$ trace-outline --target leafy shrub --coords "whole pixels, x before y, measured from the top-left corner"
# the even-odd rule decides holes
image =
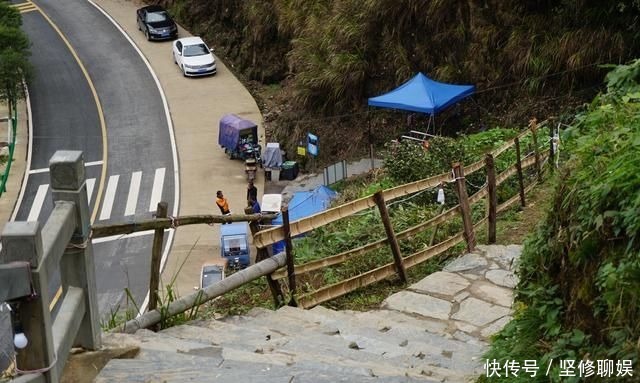
[[[422,179],[445,172],[450,170],[452,162],[465,161],[464,147],[458,141],[452,138],[444,137],[437,137],[430,140],[429,148],[425,149],[422,145],[408,141],[403,141],[399,143],[392,143],[387,146],[387,152],[384,158],[384,165],[390,177],[399,184],[407,183]]]

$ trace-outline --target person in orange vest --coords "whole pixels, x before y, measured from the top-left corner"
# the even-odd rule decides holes
[[[224,215],[229,215],[231,214],[228,203],[227,199],[224,197],[222,191],[218,190],[216,194],[217,198],[216,199],[216,204],[219,208],[223,216]],[[226,222],[222,224],[230,223],[232,222]]]

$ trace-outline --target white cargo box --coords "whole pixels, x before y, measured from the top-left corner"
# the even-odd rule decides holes
[[[262,213],[280,213],[282,204],[282,194],[264,194],[262,198],[261,209]]]

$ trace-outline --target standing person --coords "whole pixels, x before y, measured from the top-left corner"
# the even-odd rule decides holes
[[[217,191],[216,196],[217,196],[216,200],[216,204],[219,208],[222,214],[226,216],[231,214],[228,203],[227,199],[224,197],[222,191]],[[222,224],[230,223],[231,222],[226,222]]]
[[[251,203],[252,199],[254,201],[257,201],[257,189],[254,185],[253,181],[251,180],[250,180],[247,187],[247,199],[248,203]]]
[[[257,214],[261,213],[261,208],[258,202],[254,199],[250,199],[249,201],[249,205],[252,209],[252,213]]]

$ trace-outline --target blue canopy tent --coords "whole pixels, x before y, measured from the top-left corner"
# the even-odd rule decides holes
[[[310,191],[296,192],[288,203],[289,220],[292,222],[312,215],[323,211],[329,208],[332,199],[337,198],[337,193],[323,185],[321,185]],[[284,241],[273,244],[273,254],[284,251]],[[282,215],[277,215],[279,216],[272,220],[272,225],[283,225]]]
[[[371,106],[393,109],[397,109],[430,114],[429,126],[433,120],[435,126],[434,115],[461,100],[473,94],[475,90],[475,86],[471,85],[455,85],[438,82],[431,79],[420,72],[411,79],[395,89],[387,93],[374,97],[368,99],[368,105]],[[373,150],[371,145],[371,157],[373,163]],[[369,125],[369,133],[371,136],[371,130]]]
[[[474,85],[455,85],[438,82],[430,79],[422,73],[418,73],[417,75],[397,88],[385,94],[368,99],[368,105],[371,106],[395,109],[399,109],[435,115],[449,106],[474,93],[475,89]]]

